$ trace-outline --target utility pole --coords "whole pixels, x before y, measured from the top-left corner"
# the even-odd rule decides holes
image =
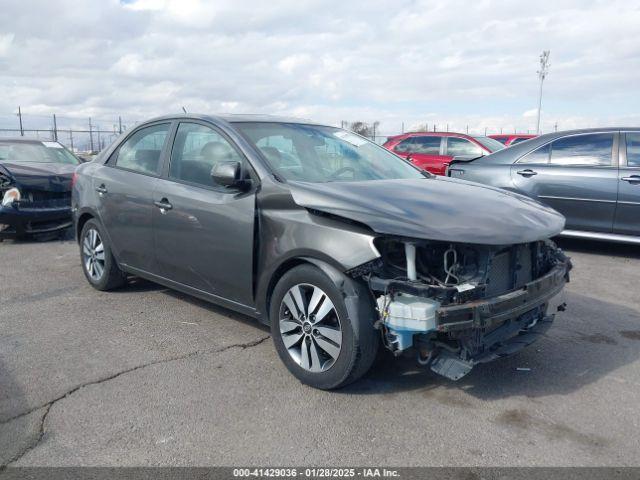
[[[73,131],[71,129],[69,130],[70,144],[71,149],[72,153],[74,151],[73,136]]]
[[[119,130],[119,134],[122,134],[122,120],[120,115],[118,118]]]
[[[53,114],[53,139],[54,141],[58,141],[57,123],[56,118],[56,114]]]
[[[542,101],[542,95],[543,83],[548,73],[549,63],[549,59],[550,51],[545,49],[540,56],[540,68],[537,72],[540,83],[539,90],[539,105],[537,113],[537,128],[536,132],[539,136],[540,132],[541,113]]]
[[[24,136],[24,133],[22,119],[21,108],[19,105],[18,109],[18,113],[17,115],[19,119],[19,123],[20,133],[21,136]]]
[[[93,138],[92,126],[91,119],[89,116],[89,125],[90,143],[90,149],[93,154],[94,149]]]

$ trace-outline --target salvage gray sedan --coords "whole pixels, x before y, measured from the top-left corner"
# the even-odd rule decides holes
[[[561,294],[570,270],[570,261],[548,239],[563,230],[564,218],[553,210],[526,197],[462,181],[433,177],[366,139],[345,130],[304,121],[252,116],[180,116],[155,118],[126,133],[94,161],[78,167],[72,202],[82,267],[89,284],[102,291],[124,286],[128,275],[139,276],[254,317],[270,326],[276,350],[289,371],[304,383],[323,389],[338,388],[359,378],[370,368],[380,344],[396,354],[411,354],[434,371],[455,380],[465,375],[476,364],[514,353],[543,335],[564,305]]]

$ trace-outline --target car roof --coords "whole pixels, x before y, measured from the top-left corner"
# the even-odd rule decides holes
[[[433,136],[444,137],[450,137],[452,136],[465,138],[470,139],[481,137],[484,137],[481,135],[471,135],[463,133],[457,132],[450,132],[439,131],[435,132],[407,132],[399,135],[389,136],[387,141],[392,140],[397,140],[409,138],[414,137]]]

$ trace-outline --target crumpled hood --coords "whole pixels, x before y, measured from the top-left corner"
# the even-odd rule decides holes
[[[18,163],[2,162],[0,165],[0,172],[3,173],[13,179],[17,187],[33,190],[40,190],[58,192],[71,191],[71,179],[77,165],[70,164],[50,163],[38,163],[32,162]]]
[[[294,201],[300,206],[339,216],[365,224],[377,233],[414,238],[477,244],[504,245],[531,242],[555,236],[563,230],[565,223],[564,217],[556,211],[522,195],[465,181],[451,179],[446,177],[420,179],[319,183],[289,182]]]

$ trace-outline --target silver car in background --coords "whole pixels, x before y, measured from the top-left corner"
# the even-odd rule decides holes
[[[448,170],[448,175],[453,178],[462,179],[502,188],[524,194],[550,206],[566,216],[566,226],[562,236],[579,237],[634,243],[640,243],[640,128],[600,128],[549,133],[521,143],[493,154],[470,161],[454,160]]]

